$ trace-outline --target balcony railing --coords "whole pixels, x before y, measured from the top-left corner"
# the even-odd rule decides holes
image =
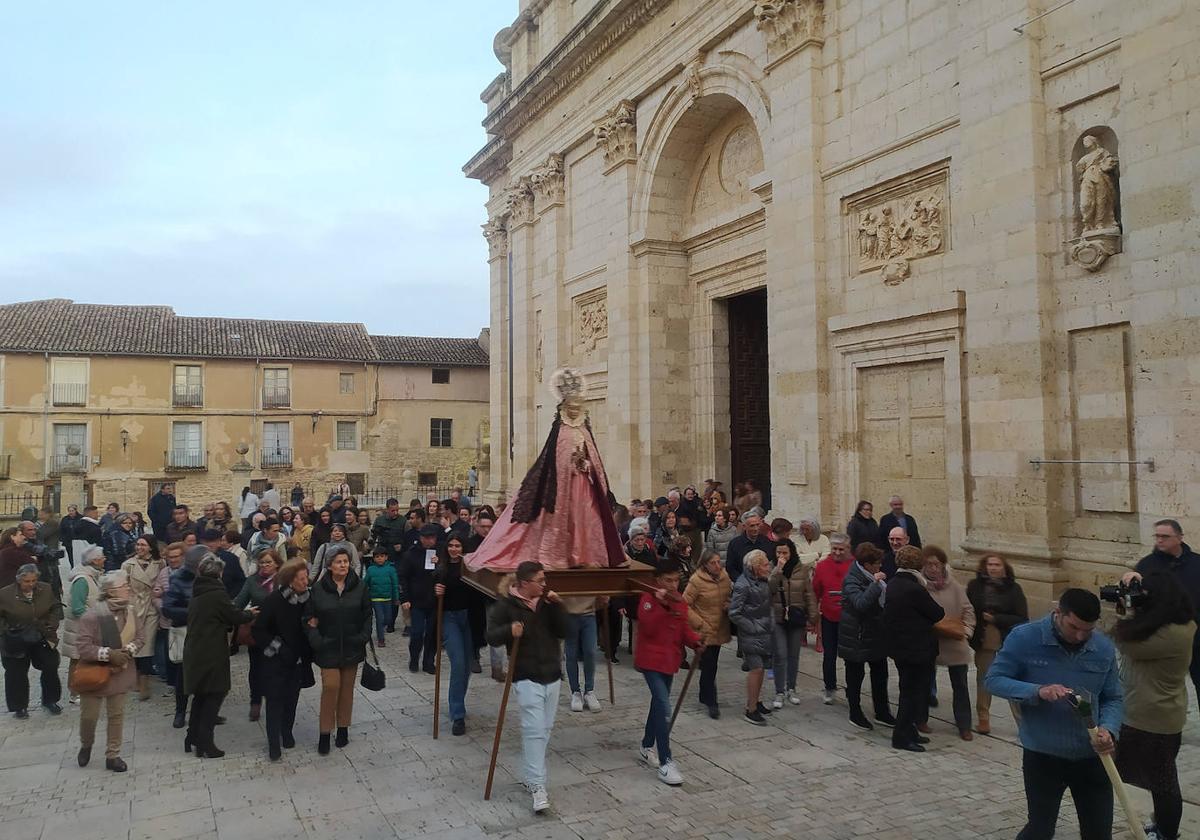
[[[64,472],[81,472],[86,471],[88,461],[88,457],[86,453],[81,453],[76,455],[64,454],[56,454],[51,457],[50,474],[54,476],[60,475]]]
[[[277,468],[287,468],[292,466],[292,448],[274,447],[267,451],[262,452],[261,465],[264,469]]]
[[[278,408],[290,406],[290,387],[271,387],[263,389],[262,400],[262,404],[264,408]]]
[[[86,405],[88,387],[86,383],[52,383],[52,401],[55,406],[81,406]]]
[[[169,450],[166,454],[166,469],[171,470],[207,470],[207,452],[189,449],[181,450]]]
[[[203,387],[198,385],[190,386],[173,385],[173,405],[183,407],[199,407],[203,406]]]

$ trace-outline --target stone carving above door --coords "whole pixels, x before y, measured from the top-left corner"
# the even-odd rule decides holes
[[[573,324],[574,346],[575,352],[590,353],[608,337],[607,290],[602,288],[579,295],[573,299]]]
[[[868,191],[851,198],[846,205],[851,273],[859,274],[878,270],[886,285],[897,285],[910,275],[910,261],[946,252],[949,216],[947,182],[948,170],[944,167]]]

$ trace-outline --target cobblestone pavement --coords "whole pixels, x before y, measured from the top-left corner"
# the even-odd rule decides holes
[[[510,708],[492,802],[481,798],[501,686],[485,676],[473,676],[468,697],[468,733],[452,738],[446,718],[441,740],[431,739],[433,676],[407,673],[399,634],[381,655],[389,686],[379,694],[357,690],[350,745],[323,758],[315,752],[317,688],[303,692],[296,730],[298,745],[277,764],[267,760],[262,724],[247,721],[246,655],[234,657],[234,690],[222,709],[230,721],[216,731],[226,758],[200,761],[182,752],[182,731],[171,729],[172,701],[158,682],[151,702],[129,701],[125,731],[126,775],[103,770],[103,723],[91,767],[76,766],[78,706],[53,719],[35,705],[27,722],[6,716],[0,724],[0,835],[7,840],[271,838],[506,838],[603,840],[645,836],[647,825],[686,838],[804,837],[819,840],[850,838],[1014,838],[1025,817],[1015,729],[1003,702],[995,703],[994,736],[963,743],[949,721],[949,683],[943,669],[930,752],[915,755],[890,750],[886,731],[862,732],[847,724],[844,699],[827,708],[820,700],[819,658],[810,648],[802,654],[801,703],[773,714],[768,727],[752,727],[739,718],[742,677],[731,648],[723,654],[719,685],[725,716],[712,722],[695,702],[695,683],[674,730],[674,757],[687,780],[681,789],[667,788],[635,760],[649,694],[625,651],[614,670],[617,704],[598,713],[570,713],[565,690],[551,743],[550,814],[535,818],[516,776],[519,759],[519,719]],[[1194,699],[1180,761],[1186,804],[1184,837],[1200,838],[1200,732]],[[1059,838],[1078,838],[1073,809],[1065,798]],[[602,663],[597,678],[600,697],[607,702],[607,683]],[[1149,795],[1135,790],[1136,801],[1149,813]]]

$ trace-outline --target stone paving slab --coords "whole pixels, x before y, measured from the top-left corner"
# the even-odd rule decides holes
[[[277,763],[267,761],[262,723],[247,720],[246,656],[233,658],[234,688],[222,711],[230,721],[216,731],[226,758],[198,760],[182,751],[183,731],[171,728],[172,698],[159,684],[150,702],[128,702],[124,754],[130,773],[105,772],[100,749],[87,769],[76,766],[78,706],[55,718],[36,708],[28,721],[0,718],[0,836],[16,839],[225,840],[285,838],[438,838],[442,840],[593,840],[644,839],[648,827],[682,837],[720,840],[802,836],[813,840],[1012,839],[1024,822],[1024,800],[1015,727],[1005,703],[996,702],[992,736],[960,742],[949,716],[950,685],[943,670],[929,753],[915,755],[891,750],[888,730],[860,731],[847,724],[844,698],[827,707],[820,700],[819,656],[807,649],[801,660],[801,704],[774,713],[768,727],[750,727],[739,718],[744,679],[731,648],[717,680],[725,715],[713,722],[698,704],[693,685],[673,734],[673,750],[687,782],[678,790],[664,786],[636,758],[648,701],[645,685],[625,652],[614,669],[618,704],[610,708],[604,667],[596,676],[603,712],[570,713],[564,690],[549,759],[553,810],[536,817],[518,780],[521,765],[518,715],[509,713],[491,802],[481,798],[501,687],[485,676],[474,676],[468,696],[468,734],[453,738],[446,716],[440,740],[431,739],[433,678],[403,668],[407,649],[398,642],[380,652],[389,686],[378,694],[357,690],[351,744],[324,757],[316,754],[318,690],[303,693],[296,728],[298,746]],[[1186,799],[1184,837],[1200,837],[1200,728],[1193,703],[1179,763]],[[1063,806],[1059,838],[1079,838],[1070,799]],[[1149,794],[1131,788],[1138,805],[1149,813]]]

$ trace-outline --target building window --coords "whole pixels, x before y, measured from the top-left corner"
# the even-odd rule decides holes
[[[291,425],[287,422],[263,422],[262,468],[283,467],[288,467],[292,466]]]
[[[430,447],[451,447],[451,438],[452,420],[444,418],[431,418]]]
[[[450,380],[450,370],[447,368],[432,368],[432,384],[449,384]]]
[[[86,471],[88,465],[87,444],[87,425],[80,423],[54,423],[53,428],[53,451],[50,474],[57,475],[64,471]]]
[[[199,407],[203,405],[202,368],[198,365],[174,365],[173,392],[172,397],[174,406],[193,407]]]
[[[339,373],[339,394],[354,394],[354,381],[355,377],[354,373]]]
[[[290,370],[286,368],[265,368],[263,372],[263,396],[262,403],[264,408],[272,408],[287,407],[291,406],[290,395]]]
[[[175,469],[203,469],[205,465],[205,453],[202,440],[202,424],[198,422],[172,422],[171,448],[168,453],[168,468]]]
[[[358,425],[356,421],[337,421],[336,426],[336,450],[358,450]]]
[[[419,471],[417,475],[417,485],[423,487],[435,487],[437,484],[437,472],[423,472]]]
[[[81,406],[87,404],[88,376],[88,360],[80,358],[62,358],[52,360],[52,403],[57,406]]]

